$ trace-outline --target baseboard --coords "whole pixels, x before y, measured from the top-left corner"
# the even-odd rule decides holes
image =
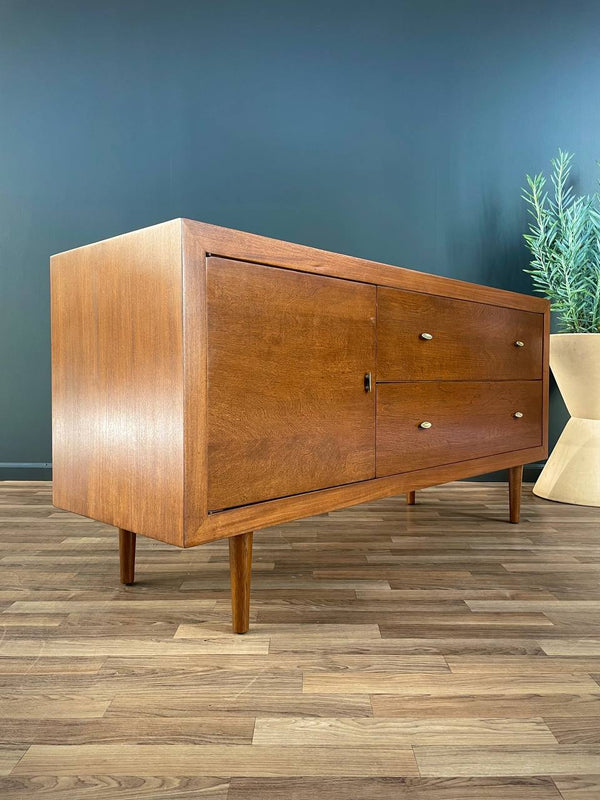
[[[530,482],[534,483],[538,478],[544,466],[544,462],[539,462],[535,463],[524,465],[523,478],[524,482]],[[508,481],[507,469],[466,479],[469,481]]]
[[[52,480],[52,464],[49,462],[0,462],[0,481]]]

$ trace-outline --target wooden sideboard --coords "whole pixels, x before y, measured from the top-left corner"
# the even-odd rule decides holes
[[[229,536],[234,631],[248,630],[252,530],[403,492],[411,503],[418,488],[510,467],[510,520],[518,522],[522,465],[547,456],[549,306],[545,300],[332,253],[180,218],[51,257],[54,505],[119,527],[122,582],[133,583],[136,533],[185,548]]]

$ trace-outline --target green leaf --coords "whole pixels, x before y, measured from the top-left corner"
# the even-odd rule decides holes
[[[522,198],[527,204],[531,220],[524,238],[532,256],[529,269],[524,269],[531,277],[534,291],[545,294],[551,302],[551,308],[558,312],[561,330],[573,332],[600,332],[600,203],[598,194],[576,196],[569,181],[573,155],[560,149],[557,156],[551,160],[552,170],[550,179],[553,189],[552,197],[546,190],[546,177],[541,173],[526,176],[526,187],[522,189]]]

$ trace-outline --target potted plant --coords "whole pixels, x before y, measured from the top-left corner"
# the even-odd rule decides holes
[[[534,487],[534,494],[548,499],[583,505],[600,506],[600,210],[599,194],[577,196],[569,180],[573,155],[560,150],[558,156],[552,160],[551,191],[547,191],[545,175],[526,176],[527,186],[523,195],[532,217],[528,232],[523,236],[532,255],[529,272],[536,290],[546,295],[556,316],[560,332],[550,336],[550,366],[571,416]]]

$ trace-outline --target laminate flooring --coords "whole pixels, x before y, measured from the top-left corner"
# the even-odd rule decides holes
[[[0,484],[0,793],[2,800],[35,796],[81,800],[100,798],[238,800],[599,800],[600,792],[600,509],[540,501],[525,485],[521,525],[507,524],[507,485],[464,481],[417,492],[417,505],[408,507],[403,496],[382,500],[265,530],[255,535],[250,633],[240,637],[231,633],[227,541],[220,541],[184,551],[138,536],[137,584],[120,587],[116,529],[52,508],[49,482],[4,482]]]

